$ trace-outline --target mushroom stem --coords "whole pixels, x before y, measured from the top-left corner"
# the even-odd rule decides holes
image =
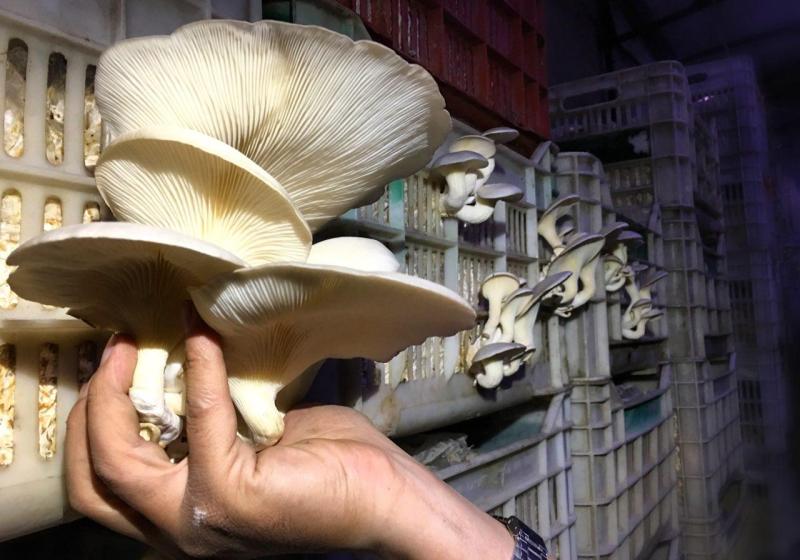
[[[476,381],[478,385],[484,388],[489,389],[497,387],[500,384],[504,377],[504,364],[503,359],[494,359],[483,364],[483,372],[476,375]]]
[[[275,401],[278,393],[282,386],[265,380],[263,376],[255,377],[229,377],[229,387],[232,398],[241,416],[251,431],[252,440],[258,448],[265,448],[276,444],[281,438],[284,428],[284,413],[278,410]]]
[[[145,440],[157,442],[163,446],[168,444],[180,435],[181,427],[181,419],[165,404],[164,385],[164,372],[169,352],[165,349],[160,347],[141,346],[138,351],[137,362],[134,370],[132,386],[129,390],[129,395],[140,418],[140,434]]]
[[[476,197],[475,205],[467,204],[461,207],[455,214],[456,218],[467,223],[474,224],[482,223],[489,219],[494,214],[494,206],[483,203],[479,197]]]
[[[443,212],[448,215],[459,210],[466,201],[469,195],[469,185],[475,181],[469,181],[469,174],[478,179],[474,173],[468,174],[463,171],[452,171],[446,175],[447,190],[441,200]]]

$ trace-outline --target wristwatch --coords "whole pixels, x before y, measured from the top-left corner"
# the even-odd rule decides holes
[[[515,546],[513,556],[511,560],[547,560],[547,549],[542,538],[535,532],[517,518],[513,516],[507,518],[496,516],[494,517],[503,524],[515,539]]]

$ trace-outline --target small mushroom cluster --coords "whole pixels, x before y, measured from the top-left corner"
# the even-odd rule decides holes
[[[629,268],[624,285],[629,301],[627,306],[622,315],[622,337],[631,340],[637,340],[643,337],[646,331],[645,327],[648,322],[656,320],[664,314],[663,309],[654,308],[652,291],[655,284],[669,275],[664,271],[656,271],[652,268],[634,263]]]
[[[531,363],[536,349],[534,338],[534,327],[542,301],[552,292],[567,281],[572,273],[564,271],[547,276],[532,288],[527,286],[527,281],[508,272],[499,272],[486,277],[481,286],[481,295],[489,309],[481,333],[471,346],[468,358],[469,372],[475,375],[475,384],[488,389],[497,387],[505,377],[515,374],[524,363]]]
[[[644,265],[628,262],[628,249],[643,244],[644,240],[641,235],[627,228],[627,223],[615,222],[605,227],[602,231],[606,240],[604,248],[604,276],[607,292],[612,293],[624,288],[628,298],[628,304],[622,314],[622,336],[627,339],[636,340],[644,336],[647,322],[658,319],[664,311],[653,307],[651,290],[653,285],[667,276],[665,271],[658,272]]]
[[[434,177],[438,177],[444,184],[444,191],[441,201],[441,214],[472,224],[482,223],[490,218],[498,201],[506,201],[513,202],[521,199],[524,195],[523,191],[515,185],[504,183],[487,183],[495,168],[496,145],[510,142],[517,138],[518,134],[516,130],[504,126],[485,131],[480,135],[468,135],[458,138],[449,145],[446,153],[435,160],[431,170]]]
[[[399,265],[390,251],[374,240],[341,237],[312,244],[312,234],[341,213],[375,198],[386,182],[412,174],[427,163],[450,129],[450,119],[432,76],[377,43],[353,40],[321,28],[271,22],[202,21],[182,27],[170,36],[139,38],[118,43],[103,54],[97,69],[96,98],[110,142],[97,162],[97,188],[119,223],[102,222],[58,228],[24,243],[7,260],[17,268],[9,280],[14,290],[27,299],[68,308],[70,314],[100,328],[135,336],[139,350],[129,395],[140,416],[141,437],[165,446],[181,435],[184,404],[182,305],[190,298],[203,319],[222,336],[231,395],[242,420],[242,436],[261,446],[274,444],[283,433],[283,414],[324,359],[362,357],[386,362],[396,353],[431,336],[450,336],[475,324],[475,312],[467,302],[442,286],[397,272]]]
[[[596,292],[596,272],[601,260],[601,252],[605,244],[604,234],[593,234],[577,231],[575,219],[568,213],[571,207],[579,202],[579,195],[565,195],[555,200],[544,212],[538,223],[538,232],[551,248],[552,258],[543,266],[543,277],[563,272],[571,272],[569,278],[555,292],[555,314],[565,318],[571,317],[574,311],[589,302]]]

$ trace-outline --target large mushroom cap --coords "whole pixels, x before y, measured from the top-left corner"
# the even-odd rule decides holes
[[[49,231],[25,242],[9,256],[8,263],[18,267],[9,278],[13,290],[23,298],[60,307],[69,307],[71,314],[97,327],[137,334],[138,322],[159,321],[158,315],[163,311],[166,316],[162,318],[180,327],[180,305],[186,294],[186,286],[202,284],[213,277],[246,265],[241,259],[219,247],[172,231],[131,223],[94,222],[90,224],[72,225]]]
[[[432,170],[439,175],[445,175],[450,172],[459,170],[467,172],[472,171],[476,171],[488,164],[488,160],[481,155],[475,152],[467,150],[462,151],[447,153],[441,156],[434,161],[432,166]]]
[[[469,304],[453,292],[433,282],[397,273],[370,273],[348,269],[304,264],[273,264],[239,270],[223,275],[203,286],[189,289],[199,313],[207,323],[224,337],[226,344],[234,345],[236,350],[226,354],[230,375],[254,374],[253,369],[269,370],[276,380],[287,382],[315,362],[327,358],[347,358],[360,357],[386,362],[406,347],[420,343],[430,336],[449,336],[475,325],[475,312]]]
[[[502,200],[509,202],[516,202],[523,198],[524,193],[518,186],[504,183],[494,183],[492,184],[485,184],[477,189],[477,195],[482,199],[493,202]]]
[[[496,153],[496,146],[494,142],[488,138],[480,135],[466,135],[454,140],[447,151],[454,152],[466,150],[478,153],[485,158],[489,159],[494,157]]]
[[[508,127],[496,127],[487,130],[482,133],[484,137],[488,138],[497,144],[505,144],[514,140],[519,136],[519,132],[515,129]]]
[[[260,167],[242,154],[219,140],[191,130],[171,127],[150,127],[122,135],[103,152],[95,172],[98,190],[115,215],[122,220],[170,229],[217,244],[240,257],[251,266],[270,262],[305,261],[311,242],[311,231],[279,183]]]
[[[105,126],[112,139],[124,133],[151,125],[170,125],[192,129],[221,140],[245,154],[278,180],[314,231],[335,216],[359,205],[391,180],[407,177],[426,165],[451,128],[450,119],[434,79],[423,68],[408,63],[390,49],[371,41],[355,41],[325,28],[270,21],[249,22],[209,20],[185,25],[169,36],[145,37],[120,41],[102,53],[97,72],[95,93]]]

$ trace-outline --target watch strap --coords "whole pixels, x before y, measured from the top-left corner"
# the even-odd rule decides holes
[[[534,531],[516,517],[512,516],[507,518],[495,516],[507,529],[511,533],[515,540],[514,554],[511,560],[547,560],[547,549],[542,538]]]

